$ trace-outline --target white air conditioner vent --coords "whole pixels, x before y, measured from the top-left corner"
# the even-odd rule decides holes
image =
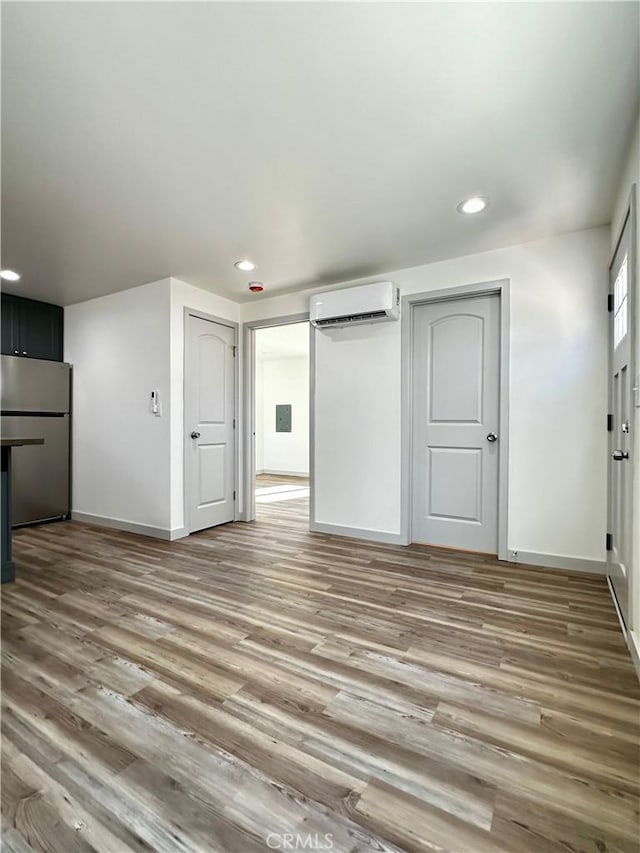
[[[378,282],[376,283],[316,294],[311,297],[310,310],[310,320],[313,325],[320,328],[398,320],[400,302],[399,289],[390,282]]]

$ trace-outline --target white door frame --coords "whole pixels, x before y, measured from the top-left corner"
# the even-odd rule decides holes
[[[235,354],[234,377],[234,417],[235,427],[234,448],[235,459],[234,468],[234,489],[236,497],[234,504],[234,521],[238,519],[239,449],[239,360],[238,345],[239,323],[185,306],[183,310],[183,385],[182,392],[183,404],[182,433],[183,451],[183,525],[187,535],[190,535],[190,509],[189,505],[190,485],[190,469],[186,437],[192,427],[187,424],[188,410],[186,395],[188,317],[192,316],[224,326],[232,328]]]
[[[610,275],[626,224],[630,226],[630,239],[628,287],[628,303],[630,307],[628,318],[628,333],[630,337],[630,347],[629,370],[632,383],[630,446],[630,457],[628,461],[631,469],[631,521],[638,517],[639,508],[635,506],[636,484],[636,461],[638,442],[634,437],[635,427],[638,419],[635,394],[640,395],[640,388],[636,388],[637,377],[636,369],[637,332],[636,323],[638,290],[637,285],[637,266],[636,183],[631,188],[625,209],[617,234],[608,269],[607,282],[607,293],[610,294]],[[637,632],[639,626],[633,624],[634,611],[633,606],[634,598],[637,594],[636,586],[640,581],[634,574],[634,550],[639,538],[632,525],[631,536],[631,549],[627,580],[628,597],[627,614],[630,625],[626,625],[620,609],[609,573],[609,550],[605,557],[605,566],[607,581],[618,616],[622,631],[628,643],[630,631]],[[612,435],[610,431],[607,441],[607,541],[611,527],[612,513],[611,502],[611,464],[610,455],[613,449]],[[613,412],[612,397],[611,360],[613,355],[610,338],[611,332],[609,322],[607,383],[607,412]],[[634,663],[637,654],[630,644]]]
[[[238,518],[246,522],[255,521],[255,470],[256,466],[255,439],[255,330],[288,325],[309,321],[309,312],[253,321],[243,324],[244,391],[243,398],[244,423],[243,436],[244,460],[244,482],[243,511]],[[315,522],[315,342],[315,328],[309,322],[309,476],[310,482],[309,525],[312,530]]]
[[[414,307],[425,303],[451,301],[483,295],[498,294],[500,299],[500,384],[499,439],[498,520],[498,559],[506,561],[510,559],[508,549],[508,475],[509,453],[509,406],[510,284],[508,279],[442,289],[407,295],[402,298],[402,360],[401,383],[402,416],[401,457],[401,535],[403,544],[409,544],[413,538],[411,528],[413,467],[412,452],[413,430],[412,422],[413,402],[413,373],[412,364]]]

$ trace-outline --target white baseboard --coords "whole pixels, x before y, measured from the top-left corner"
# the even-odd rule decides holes
[[[157,538],[168,541],[172,541],[189,535],[186,528],[166,529],[108,517],[104,517],[78,511],[72,511],[71,516],[73,520],[105,527]]]
[[[543,567],[606,575],[606,561],[602,561],[534,552],[523,551],[517,550],[515,558],[513,549],[509,549],[508,561],[517,564],[526,564]]]
[[[513,557],[514,552],[510,548],[507,561],[516,564],[526,564],[536,566],[597,574],[606,575],[606,561],[601,561],[533,552],[517,551],[517,557]],[[311,522],[310,527],[310,532],[323,533],[389,544],[407,545],[406,540],[401,533],[395,533],[317,522]]]
[[[170,536],[169,537],[170,541],[174,541],[183,538],[188,537],[190,534],[186,527],[180,528],[174,528],[169,531]]]
[[[404,544],[402,534],[351,527],[317,522],[310,522],[310,532],[315,533],[321,533],[346,537],[388,544],[396,544],[400,545]]]
[[[263,469],[262,471],[256,472],[256,475],[263,474],[267,475],[282,476],[287,476],[305,478],[309,478],[309,472],[304,472],[290,471],[271,469]]]
[[[610,576],[607,574],[606,579],[609,590],[616,612],[621,630],[628,644],[629,644],[626,627],[615,592]]]

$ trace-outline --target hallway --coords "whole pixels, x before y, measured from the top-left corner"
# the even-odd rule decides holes
[[[308,530],[309,508],[309,482],[308,478],[279,475],[261,474],[256,476],[256,520],[281,525],[293,525],[298,529],[302,527]]]

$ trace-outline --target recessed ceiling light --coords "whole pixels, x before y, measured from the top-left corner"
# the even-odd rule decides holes
[[[255,269],[255,264],[249,260],[245,259],[237,261],[234,265],[238,269],[244,271],[251,271]]]
[[[475,196],[477,197],[472,197],[460,203],[457,207],[457,211],[462,214],[474,214],[482,211],[488,206],[488,199],[483,197]]]
[[[9,281],[19,281],[21,275],[12,270],[7,270],[9,269],[0,271],[0,278]]]

